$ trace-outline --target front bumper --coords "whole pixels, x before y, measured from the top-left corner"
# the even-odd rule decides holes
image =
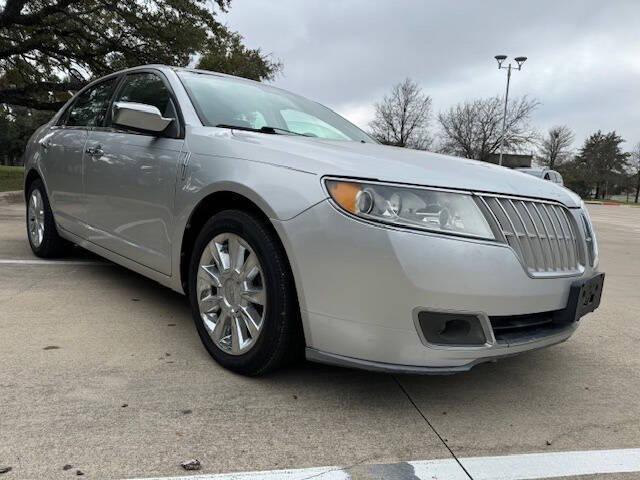
[[[570,288],[573,283],[593,275],[595,271],[587,266],[580,276],[545,278],[531,278],[510,247],[497,243],[379,227],[352,219],[338,211],[328,201],[324,201],[290,220],[275,223],[290,258],[298,290],[309,360],[379,370],[418,373],[444,373],[468,370],[475,364],[559,343],[571,337],[577,323],[517,342],[499,342],[490,333],[482,346],[436,346],[424,342],[415,321],[415,311],[420,310],[472,313],[488,321],[489,317],[519,315],[560,310],[566,307]]]

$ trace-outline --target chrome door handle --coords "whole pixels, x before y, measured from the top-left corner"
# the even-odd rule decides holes
[[[43,139],[39,141],[39,143],[42,148],[46,150],[47,149],[51,146],[52,143],[50,139]]]
[[[94,147],[90,147],[86,148],[85,152],[90,155],[93,156],[102,156],[104,153],[101,146],[99,145],[98,145]]]

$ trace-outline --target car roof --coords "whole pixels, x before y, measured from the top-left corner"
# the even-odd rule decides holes
[[[153,69],[168,72],[168,71],[179,72],[188,72],[208,75],[228,78],[233,80],[265,86],[266,85],[258,81],[214,71],[193,68],[172,66],[163,64],[146,64],[119,70],[95,79],[87,83],[83,89],[89,86],[111,77],[134,72],[140,70],[144,70]],[[269,85],[267,86],[271,88],[278,88],[273,86]]]
[[[120,70],[91,81],[81,90],[83,90],[90,86],[110,77],[142,70],[154,69],[166,72],[172,71],[176,73],[181,72],[195,73],[217,77],[222,77],[247,84],[252,84],[260,87],[285,93],[285,94],[306,99],[318,103],[314,100],[309,99],[291,91],[258,81],[219,72],[194,68],[173,66],[162,64],[145,64]]]

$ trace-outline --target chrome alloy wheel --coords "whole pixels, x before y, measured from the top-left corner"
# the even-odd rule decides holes
[[[45,222],[45,218],[44,205],[40,191],[37,188],[32,191],[29,200],[27,217],[28,215],[28,231],[31,242],[37,249],[41,244],[44,238]]]
[[[262,330],[266,311],[266,286],[262,267],[253,249],[238,235],[231,233],[224,233],[216,236],[205,248],[199,262],[196,287],[199,311],[205,327],[214,344],[225,353],[232,355],[239,355],[248,352],[255,344]]]

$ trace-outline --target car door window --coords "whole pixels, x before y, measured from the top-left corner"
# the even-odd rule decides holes
[[[63,125],[73,127],[90,127],[99,126],[103,124],[111,97],[116,84],[116,78],[113,78],[88,89],[78,96],[63,118]]]
[[[164,118],[173,118],[174,120],[165,133],[169,136],[176,136],[178,132],[179,128],[176,109],[170,93],[167,87],[161,78],[157,75],[152,73],[145,72],[132,74],[127,76],[122,87],[116,96],[115,102],[132,102],[156,106]]]

